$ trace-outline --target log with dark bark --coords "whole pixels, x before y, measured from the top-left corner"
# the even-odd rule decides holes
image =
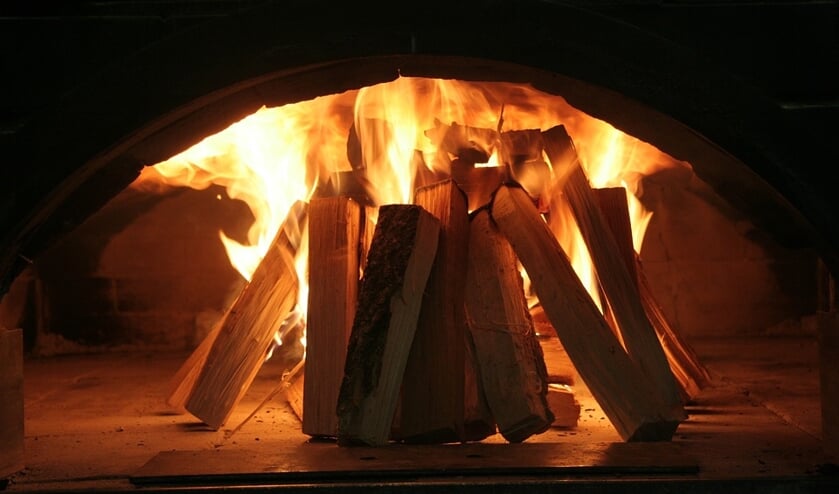
[[[597,275],[598,283],[604,294],[612,316],[617,323],[622,341],[629,356],[653,384],[663,403],[672,408],[670,418],[685,418],[680,391],[655,331],[647,317],[639,295],[637,285],[623,259],[611,230],[598,205],[584,171],[574,150],[573,142],[563,126],[559,125],[544,132],[545,151],[554,169],[567,176],[562,190],[570,205],[580,231],[587,246]]]
[[[517,260],[508,242],[492,223],[487,211],[483,209],[474,214],[470,226],[468,269],[465,291],[467,318],[486,398],[501,435],[510,442],[521,442],[548,429],[555,419],[546,402],[548,375],[541,347],[537,339],[524,294],[523,281],[517,265]]]
[[[360,289],[358,305],[353,323],[337,406],[339,445],[382,445],[388,442],[409,352],[413,342],[424,291],[436,254],[440,233],[440,221],[418,205],[395,204],[381,206]]]
[[[547,226],[527,193],[515,186],[503,186],[497,191],[492,203],[491,214],[499,229],[509,241],[529,276],[540,303],[579,374],[622,438],[628,441],[648,441],[669,440],[684,417],[683,409],[664,401],[661,393],[622,348],[575,272],[562,248]]]
[[[306,373],[309,378],[305,380],[303,432],[314,437],[337,437],[338,421],[335,408],[342,379],[347,346],[356,308],[359,279],[359,257],[362,213],[360,205],[349,197],[312,198],[309,207],[309,284],[308,315],[306,329]]]

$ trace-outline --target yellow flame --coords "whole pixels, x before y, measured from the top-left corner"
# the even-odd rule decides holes
[[[652,215],[641,203],[642,178],[663,168],[689,165],[679,162],[650,145],[572,107],[562,97],[544,93],[524,84],[399,77],[395,81],[273,108],[263,108],[215,135],[211,135],[183,152],[145,170],[140,181],[201,189],[214,184],[225,187],[230,198],[245,201],[255,218],[244,244],[219,233],[232,265],[249,280],[295,201],[308,201],[317,188],[336,181],[338,172],[351,172],[361,178],[374,205],[412,202],[417,165],[438,173],[447,173],[453,156],[443,156],[426,133],[438,124],[467,126],[472,129],[490,129],[479,137],[481,147],[492,148],[495,144],[486,140],[496,130],[548,129],[562,123],[574,142],[583,167],[593,187],[621,186],[627,189],[636,252],[640,252],[645,229]],[[550,225],[591,295],[599,303],[591,261],[573,217],[565,204],[552,205]],[[308,287],[305,269],[308,247],[302,244],[297,253],[297,268],[300,274],[301,286],[297,310],[306,310]],[[502,166],[493,148],[489,162],[478,166]],[[357,138],[357,149],[350,149],[352,140]],[[303,234],[299,240],[305,244],[307,235]]]

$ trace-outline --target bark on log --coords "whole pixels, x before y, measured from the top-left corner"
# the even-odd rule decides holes
[[[600,210],[584,171],[577,158],[573,142],[561,124],[544,132],[545,151],[554,169],[567,170],[567,180],[562,189],[570,205],[581,233],[588,247],[597,275],[597,279],[619,329],[622,341],[630,357],[650,380],[662,398],[663,402],[672,408],[670,418],[685,418],[681,395],[660,342],[646,314],[639,295],[637,285],[624,261],[607,222]]]
[[[358,305],[351,333],[337,407],[337,414],[339,418],[338,445],[364,444],[374,446],[387,444],[410,349],[412,344],[425,288],[436,253],[440,234],[440,221],[418,205],[393,204],[380,207],[378,220],[361,285]]]
[[[579,374],[621,437],[628,441],[646,441],[669,440],[684,417],[683,409],[664,402],[661,394],[624,351],[576,274],[567,257],[527,194],[520,188],[505,185],[497,191],[492,204],[492,217],[513,248],[528,274],[540,302]]]
[[[502,436],[510,442],[521,442],[533,435],[542,433],[549,428],[554,419],[547,402],[548,375],[541,347],[536,337],[524,294],[523,281],[517,265],[517,260],[508,242],[492,223],[486,210],[480,210],[472,218],[470,228],[468,268],[465,291],[467,319],[474,345],[485,396]]]
[[[303,430],[305,434],[315,437],[336,437],[338,430],[336,407],[342,379],[347,346],[356,308],[359,279],[359,257],[361,226],[361,208],[358,203],[347,197],[312,198],[309,207],[309,284],[308,315],[306,329],[306,374],[310,377],[305,380]]]

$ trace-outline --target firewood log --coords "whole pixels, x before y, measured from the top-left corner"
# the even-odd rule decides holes
[[[402,387],[401,416],[394,434],[402,441],[414,443],[440,443],[482,439],[495,431],[493,422],[487,425],[485,435],[478,437],[465,437],[466,401],[478,402],[477,387],[466,388],[467,376],[476,373],[474,361],[466,359],[466,345],[467,329],[463,304],[468,252],[469,220],[465,195],[451,179],[435,184],[418,188],[414,202],[437,218],[440,223],[440,238],[436,257],[427,283],[417,328],[409,356]],[[477,379],[471,378],[469,383],[476,384]],[[475,396],[466,396],[467,391]]]
[[[515,186],[505,186],[498,189],[492,202],[491,216],[509,242],[530,277],[532,285],[546,314],[579,374],[621,437],[627,441],[646,441],[669,440],[684,417],[683,409],[673,407],[623,349],[578,277],[561,247],[547,226],[527,193]]]
[[[244,292],[244,288],[231,306],[227,308],[225,313],[183,363],[171,380],[169,391],[165,400],[168,405],[183,413],[188,413],[186,406],[194,389],[196,382],[206,363],[209,354],[223,326],[227,325],[233,309],[242,310],[244,302],[240,301]],[[278,231],[273,245],[287,253],[288,256],[293,256],[299,246],[300,240],[292,237],[299,233],[299,226],[305,219],[308,209],[308,203],[299,201],[292,205],[286,218]]]
[[[549,383],[548,388],[547,400],[548,405],[554,416],[553,427],[564,428],[573,428],[577,427],[580,415],[581,407],[579,403],[576,399],[572,389],[569,385]]]
[[[485,396],[502,436],[510,442],[521,442],[533,435],[542,433],[549,428],[554,419],[546,401],[548,380],[548,375],[541,347],[537,339],[524,294],[523,283],[512,248],[492,223],[486,210],[482,209],[474,214],[470,226],[468,269],[465,291],[467,319],[474,345]]]
[[[359,257],[361,226],[361,208],[358,203],[346,197],[312,198],[309,207],[309,284],[308,315],[306,329],[306,373],[309,379],[305,379],[303,432],[314,437],[336,437],[338,429],[335,408],[342,379],[347,345],[356,308],[359,278]]]
[[[615,239],[620,255],[628,269],[631,278],[636,281],[642,306],[659,339],[672,372],[679,386],[683,401],[688,402],[710,383],[710,375],[690,346],[670,324],[656,301],[644,272],[640,257],[635,251],[625,187],[613,187],[608,188],[593,189],[595,199]]]
[[[337,406],[339,445],[385,445],[388,441],[409,352],[413,341],[425,287],[435,258],[440,234],[440,221],[418,205],[393,204],[380,206],[378,219],[360,289],[358,305],[353,323]]]
[[[613,235],[597,203],[584,171],[574,150],[573,142],[563,126],[559,125],[544,132],[545,151],[554,169],[561,169],[560,173],[567,173],[567,179],[562,190],[570,205],[593,262],[599,284],[605,295],[611,314],[617,323],[623,344],[629,356],[653,384],[665,403],[672,408],[673,417],[684,416],[682,397],[660,342],[646,314],[639,295],[637,285],[621,255]]]
[[[249,387],[265,359],[267,351],[277,330],[297,301],[298,283],[293,256],[285,230],[281,228],[264,257],[221,325],[210,348],[185,405],[185,409],[215,430],[224,424]]]

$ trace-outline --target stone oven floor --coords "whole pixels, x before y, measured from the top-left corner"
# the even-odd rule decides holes
[[[553,429],[514,446],[497,436],[478,444],[419,446],[394,445],[382,448],[341,448],[331,442],[313,442],[300,431],[300,423],[281,394],[273,398],[233,435],[229,433],[271,392],[283,370],[281,362],[268,361],[224,430],[209,431],[189,415],[178,414],[163,402],[169,381],[187,355],[180,353],[127,352],[26,359],[25,363],[26,469],[12,477],[5,490],[12,492],[88,492],[92,491],[191,492],[198,490],[323,490],[396,492],[437,490],[550,491],[586,487],[597,492],[634,491],[641,485],[648,492],[707,492],[730,487],[758,491],[771,487],[798,492],[825,492],[839,485],[836,467],[822,452],[817,344],[814,338],[786,337],[694,341],[693,346],[715,378],[712,386],[704,390],[688,408],[689,419],[680,425],[671,443],[623,443],[582,386],[575,387],[583,411],[576,430]]]

